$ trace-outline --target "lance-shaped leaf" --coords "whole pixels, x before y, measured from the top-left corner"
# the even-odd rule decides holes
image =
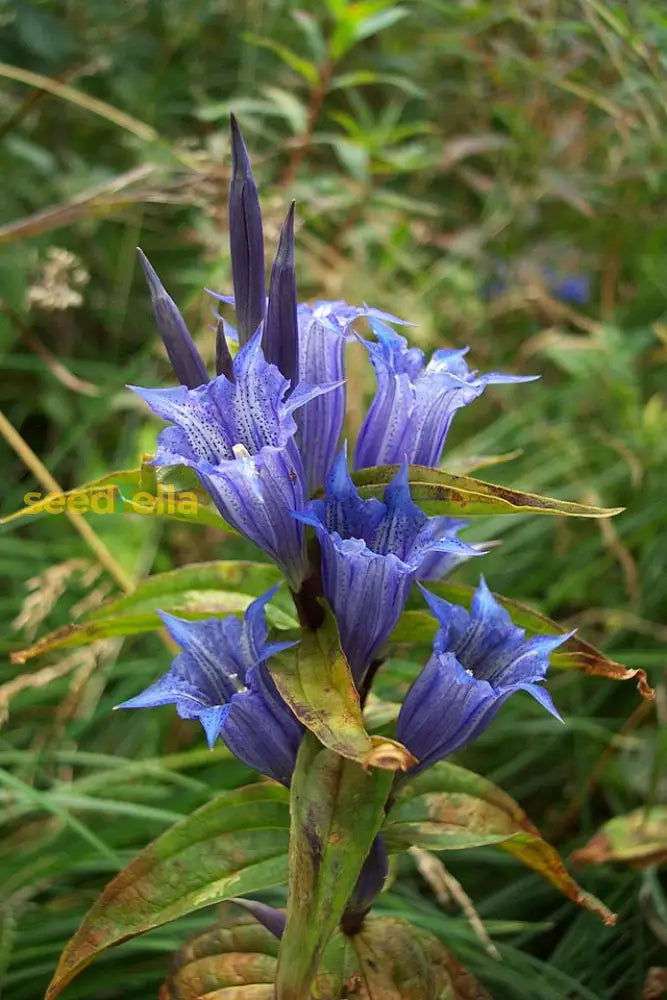
[[[64,950],[45,998],[51,1000],[105,949],[195,910],[235,896],[257,891],[283,883],[287,877],[288,813],[286,790],[276,784],[262,783],[222,793],[168,830],[141,853],[106,888]]]
[[[637,810],[628,814],[614,817],[603,825],[587,844],[570,855],[571,863],[578,867],[612,861],[625,863],[636,868],[640,868],[664,864],[667,860],[667,806],[657,805],[650,808]]]
[[[365,766],[381,767],[390,770],[406,770],[416,762],[408,750],[396,741],[379,737],[371,737],[365,729],[359,697],[349,666],[341,649],[333,616],[328,612],[324,627],[314,631],[280,632],[281,641],[293,639],[299,644],[271,658],[268,667],[282,697],[302,724],[317,736],[319,741],[334,752]]]
[[[25,519],[47,514],[62,514],[69,510],[81,514],[137,514],[202,525],[233,533],[233,529],[224,521],[193,476],[188,477],[179,466],[159,470],[157,477],[148,480],[145,468],[113,472],[67,492],[42,497],[35,492],[35,501],[10,515],[0,518],[0,526],[5,526]]]
[[[203,361],[191,337],[184,320],[175,303],[167,293],[154,269],[141,249],[137,248],[140,261],[148,286],[155,318],[172,366],[178,379],[181,384],[193,389],[209,381],[209,377]]]
[[[73,624],[62,626],[25,648],[11,653],[12,662],[20,664],[49,652],[86,646],[101,640],[131,636],[160,629],[165,625],[155,610],[142,612],[121,614],[81,624]],[[252,598],[247,595],[220,592],[212,598],[209,591],[202,606],[196,611],[191,600],[189,608],[176,608],[180,616],[192,620],[198,620],[230,613],[242,614],[251,602]]]
[[[321,745],[312,734],[306,733],[301,745],[291,787],[290,871],[286,929],[282,939],[276,985],[276,1000],[304,1000],[314,979],[323,953],[341,917],[368,852],[384,818],[385,806],[393,778],[391,772],[376,769],[366,772],[360,765],[339,756]]]
[[[239,343],[241,347],[251,338],[264,318],[265,301],[264,251],[261,213],[257,191],[244,139],[235,117],[230,115],[232,158],[232,175],[229,192],[229,221],[231,262]]]
[[[273,564],[239,560],[231,561],[221,560],[202,563],[192,563],[181,568],[149,576],[140,581],[132,593],[107,602],[85,616],[86,621],[105,619],[117,614],[148,612],[157,608],[178,614],[174,609],[200,611],[207,605],[214,609],[218,601],[218,595],[230,593],[257,598],[280,581],[282,576]],[[269,609],[275,605],[281,608],[288,627],[296,625],[293,614],[289,618],[287,613],[293,611],[289,595],[286,589],[275,592]]]
[[[443,761],[407,782],[399,792],[383,833],[388,850],[402,850],[412,846],[433,850],[463,849],[494,844],[540,874],[570,899],[601,917],[605,924],[612,925],[616,916],[598,899],[581,888],[568,873],[556,849],[545,841],[520,807],[511,797],[484,778],[465,769]]]
[[[408,472],[411,498],[426,513],[433,516],[464,513],[468,515],[504,515],[524,513],[574,516],[579,517],[609,517],[619,513],[625,508],[603,508],[544,497],[491,484],[468,477],[454,475],[441,470],[423,466],[411,465]],[[362,498],[381,497],[386,487],[399,469],[397,464],[363,469],[351,474]]]
[[[655,693],[649,684],[645,670],[639,668],[629,669],[608,657],[593,645],[575,634],[567,640],[561,649],[556,650],[550,657],[550,664],[553,669],[572,670],[591,675],[622,681],[636,678],[637,688],[642,698],[652,700]],[[392,642],[401,644],[430,645],[437,629],[437,623],[433,616],[421,611],[410,610],[404,613],[391,637]],[[567,630],[551,619],[520,602],[494,593],[493,597],[508,611],[514,624],[533,632],[554,635],[564,634]],[[429,582],[429,590],[451,602],[470,608],[475,588],[465,585],[446,582]]]
[[[262,346],[266,360],[276,365],[281,372],[291,383],[291,391],[295,388],[298,380],[299,364],[299,340],[297,316],[297,300],[294,253],[294,217],[295,203],[292,202],[280,232],[277,252],[271,269],[266,320],[262,340]]]
[[[131,594],[107,602],[87,615],[83,623],[63,626],[41,638],[30,646],[11,654],[13,662],[22,663],[39,655],[61,649],[81,647],[108,638],[129,636],[162,629],[165,625],[158,611],[166,611],[179,617],[194,621],[229,614],[242,614],[253,600],[280,580],[279,570],[271,564],[220,561],[207,564],[196,564],[150,577],[141,582]],[[267,617],[271,625],[283,629],[293,628],[296,623],[287,594],[278,590],[267,610]]]
[[[442,944],[434,935],[413,927],[405,921],[391,917],[368,917],[360,933],[351,940],[358,958],[360,979],[358,996],[370,1000],[485,1000],[490,1000],[488,993]]]

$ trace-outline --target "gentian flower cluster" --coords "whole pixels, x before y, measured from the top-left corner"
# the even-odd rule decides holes
[[[303,628],[319,627],[306,614],[323,594],[336,619],[341,645],[363,701],[414,583],[441,579],[461,562],[484,553],[484,546],[466,544],[457,537],[466,522],[427,515],[410,498],[410,465],[438,466],[455,412],[476,400],[488,385],[528,381],[531,377],[478,373],[469,369],[464,350],[436,350],[430,360],[393,329],[403,321],[377,309],[334,301],[305,305],[297,302],[294,251],[294,204],[288,210],[266,287],[261,211],[248,156],[238,125],[232,120],[232,173],[229,210],[233,296],[215,295],[236,308],[236,331],[218,316],[215,377],[210,377],[180,313],[143,254],[142,259],[157,322],[179,383],[178,388],[134,389],[169,426],[160,433],[155,465],[193,468],[223,518],[279,566],[293,595]],[[507,698],[523,689],[558,716],[543,683],[550,654],[566,637],[540,636],[527,639],[481,581],[469,611],[422,591],[438,626],[431,657],[409,691],[400,712],[396,734],[419,762],[401,781],[461,748],[481,733]],[[173,703],[182,718],[200,720],[210,746],[220,737],[240,760],[288,786],[303,728],[279,694],[266,662],[292,643],[270,642],[264,613],[271,591],[251,604],[241,622],[234,617],[189,622],[164,614],[163,622],[182,651],[162,678],[120,707],[139,708]],[[390,464],[398,466],[381,499],[363,499],[349,470],[346,445],[341,443],[345,412],[345,346],[363,317],[376,339],[364,343],[378,383],[354,450],[354,469]],[[362,911],[386,874],[386,855],[380,838],[356,889],[357,908]],[[310,529],[319,546],[306,545]]]

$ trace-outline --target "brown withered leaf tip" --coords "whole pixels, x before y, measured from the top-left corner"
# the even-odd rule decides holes
[[[368,771],[370,767],[376,767],[392,771],[406,771],[419,762],[416,757],[404,746],[398,742],[385,737],[371,736],[372,748],[363,762],[364,771]]]

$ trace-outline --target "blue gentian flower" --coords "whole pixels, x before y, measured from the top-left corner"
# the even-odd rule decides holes
[[[580,305],[586,304],[590,299],[591,292],[589,275],[581,274],[573,274],[567,275],[555,281],[551,286],[551,291],[554,296],[562,301],[569,302]]]
[[[297,590],[307,570],[303,528],[290,514],[303,506],[306,498],[304,469],[294,437],[296,430],[293,412],[313,398],[329,390],[331,386],[300,384],[286,401],[288,383],[276,367],[264,361],[260,329],[233,359],[233,382],[223,374],[197,388],[147,389],[132,387],[159,416],[173,424],[160,433],[154,465],[185,465],[193,468],[224,519],[271,556],[279,566],[293,589]]]
[[[307,403],[296,416],[298,429],[297,436],[305,467],[308,493],[312,494],[323,485],[336,455],[344,423],[346,396],[344,379],[345,371],[345,345],[350,338],[353,324],[361,317],[373,317],[399,323],[403,321],[389,314],[368,306],[358,307],[339,301],[316,301],[313,306],[300,303],[298,307],[299,348],[299,378],[309,384],[340,383],[338,388]]]
[[[396,736],[415,756],[420,763],[409,773],[414,774],[455,752],[476,738],[491,721],[504,702],[517,691],[527,691],[550,713],[560,719],[548,692],[541,684],[548,669],[550,653],[572,635],[538,635],[526,640],[524,630],[514,625],[507,611],[496,601],[482,578],[474,595],[470,612],[422,589],[431,610],[440,626],[435,638],[432,656],[406,695],[398,719]]]
[[[428,518],[411,500],[405,462],[384,493],[384,503],[376,499],[362,500],[347,470],[347,451],[343,446],[327,477],[325,499],[312,501],[295,517],[316,529],[322,552],[322,578],[325,595],[337,619],[341,643],[356,681],[360,684],[368,667],[395,626],[405,605],[410,587],[419,576],[422,566],[432,553],[464,552],[470,555],[477,554],[470,547],[452,537],[443,537],[443,518]]]
[[[210,748],[220,736],[234,755],[247,765],[288,786],[290,781],[303,728],[279,695],[265,663],[272,655],[292,646],[294,642],[268,642],[264,607],[276,591],[275,587],[249,605],[242,621],[233,616],[195,621],[187,621],[163,612],[159,613],[172,638],[183,649],[173,661],[168,672],[139,695],[124,702],[117,708],[144,708],[174,704],[181,719],[200,719]]]
[[[377,379],[377,392],[360,430],[355,453],[355,469],[379,465],[400,463],[405,457],[410,464],[435,466],[439,464],[449,428],[456,411],[479,397],[488,384],[533,381],[534,376],[514,376],[495,373],[481,375],[469,370],[464,357],[468,350],[436,350],[427,364],[423,351],[416,347],[409,348],[406,339],[379,320],[372,319],[371,324],[378,343],[365,342]]]

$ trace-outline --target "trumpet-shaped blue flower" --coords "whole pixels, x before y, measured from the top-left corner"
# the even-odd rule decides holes
[[[376,499],[362,500],[347,470],[347,456],[345,446],[337,457],[327,478],[325,499],[312,501],[295,517],[315,528],[321,545],[324,593],[336,616],[342,646],[356,681],[361,682],[366,670],[395,626],[405,605],[410,587],[419,576],[423,565],[431,554],[463,552],[470,555],[477,554],[470,547],[452,537],[444,537],[443,518],[428,518],[411,500],[405,462],[384,493],[384,503]]]
[[[223,517],[276,561],[293,588],[297,590],[307,570],[303,526],[290,515],[302,506],[306,498],[304,469],[294,437],[296,430],[293,412],[313,398],[329,390],[331,386],[300,384],[285,401],[288,383],[275,366],[266,363],[261,348],[261,329],[239,352],[233,362],[233,381],[222,375],[197,388],[144,389],[132,387],[158,415],[174,425],[160,432],[155,465],[185,465],[194,469]]]
[[[534,376],[514,376],[495,373],[480,375],[469,369],[464,358],[467,350],[436,350],[428,364],[420,348],[409,348],[406,339],[378,320],[371,320],[371,325],[377,337],[377,343],[365,342],[377,378],[377,391],[360,431],[355,452],[355,468],[398,463],[407,457],[408,463],[432,466],[439,464],[448,431],[456,411],[478,398],[489,384],[531,381]]]
[[[476,738],[491,721],[504,702],[517,691],[527,691],[550,713],[560,718],[548,692],[541,684],[548,669],[550,653],[572,635],[538,635],[526,640],[524,630],[514,625],[508,613],[495,599],[482,579],[474,595],[470,612],[422,589],[430,608],[440,625],[434,643],[432,656],[408,692],[399,715],[396,734],[420,762],[410,773],[415,773],[450,755]]]
[[[367,306],[358,307],[339,301],[318,301],[312,306],[302,303],[298,307],[299,349],[299,378],[308,384],[339,383],[339,387],[327,394],[311,400],[296,415],[298,430],[297,436],[305,467],[308,493],[311,494],[323,484],[336,455],[345,417],[346,392],[344,380],[345,370],[345,347],[355,321],[361,317],[374,317],[400,323],[401,319]]]
[[[268,642],[264,608],[275,592],[275,587],[248,607],[242,621],[232,616],[192,622],[161,612],[161,617],[171,636],[182,649],[166,674],[140,694],[121,704],[118,708],[143,708],[173,704],[182,719],[199,719],[211,748],[219,736],[241,761],[285,785],[289,785],[303,728],[279,695],[265,663],[272,655],[295,644],[291,642]]]

